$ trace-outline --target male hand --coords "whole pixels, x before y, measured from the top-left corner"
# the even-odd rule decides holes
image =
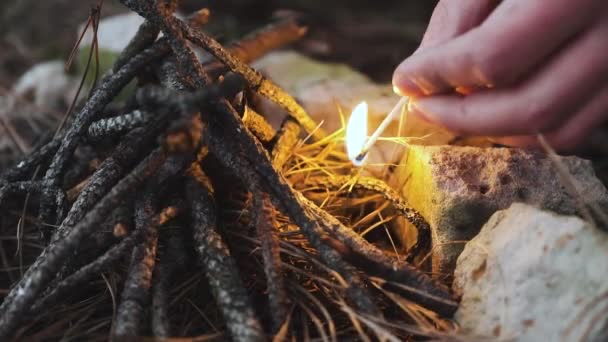
[[[428,120],[460,133],[495,136],[498,142],[513,145],[535,145],[534,133],[545,133],[550,144],[559,149],[571,148],[584,140],[594,128],[608,119],[608,1],[602,0],[442,0],[436,7],[420,48],[397,68],[393,77],[393,84],[405,95],[412,96],[412,111]]]

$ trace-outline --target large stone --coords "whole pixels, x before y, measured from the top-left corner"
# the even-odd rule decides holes
[[[560,216],[528,205],[517,203],[505,210],[495,213],[474,239],[467,243],[457,262],[454,284],[455,291],[463,296],[455,318],[466,335],[478,337],[488,337],[492,340],[541,341],[608,341],[608,234],[593,227],[576,216]]]
[[[53,60],[40,63],[35,65],[26,72],[18,79],[13,88],[15,94],[25,99],[32,99],[34,104],[41,108],[55,110],[61,109],[71,102],[73,96],[75,96],[78,84],[78,79],[67,74],[65,70],[65,63],[60,60]]]
[[[577,212],[577,199],[569,194],[562,184],[554,163],[542,153],[510,148],[488,148],[445,146],[411,146],[405,155],[397,173],[402,192],[410,202],[431,223],[433,247],[432,257],[433,271],[437,274],[448,275],[452,273],[456,259],[462,250],[464,243],[474,237],[482,226],[495,211],[509,207],[514,202],[523,202],[564,214],[573,214]],[[596,178],[590,162],[576,157],[561,157],[561,161],[569,171],[570,175],[584,202],[597,204],[604,208],[608,207],[608,194],[600,180]]]
[[[100,20],[97,35],[98,48],[103,51],[110,51],[118,55],[127,45],[137,31],[140,25],[144,22],[144,18],[133,12],[129,12],[127,13],[119,14],[112,16],[106,17]],[[82,40],[83,42],[81,48],[90,46],[93,36],[93,30],[88,29]],[[82,32],[85,24],[83,24],[78,28],[78,33]]]

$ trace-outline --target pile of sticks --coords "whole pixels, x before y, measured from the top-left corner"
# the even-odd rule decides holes
[[[64,129],[0,175],[0,203],[3,231],[19,226],[19,253],[23,252],[24,223],[30,222],[40,234],[35,240],[40,249],[31,265],[17,277],[11,270],[2,273],[3,284],[12,284],[0,307],[0,340],[31,334],[35,330],[47,332],[63,306],[77,305],[79,292],[92,291],[88,284],[102,275],[113,298],[114,307],[106,331],[111,337],[183,335],[185,331],[200,334],[220,331],[239,341],[265,340],[269,336],[303,338],[354,334],[403,337],[430,332],[420,330],[420,311],[425,317],[450,318],[458,304],[448,289],[411,264],[412,257],[428,251],[428,226],[422,217],[381,180],[367,177],[352,178],[346,159],[333,153],[335,145],[290,95],[248,65],[250,61],[274,48],[298,39],[306,30],[295,17],[286,17],[225,47],[200,30],[210,13],[203,9],[185,21],[175,18],[176,0],[120,0],[127,7],[147,19],[106,76],[95,86],[83,107],[67,123]],[[319,192],[336,194],[331,201],[361,199],[356,206],[369,210],[386,203],[417,227],[419,240],[407,260],[388,253],[345,224],[346,206],[333,210],[317,199]],[[174,294],[191,274],[201,274],[205,285],[191,285],[201,291],[210,291],[219,320],[199,324],[210,329],[177,329],[172,311]],[[277,133],[247,104],[253,95],[265,97],[290,114]],[[329,173],[318,166],[305,173],[288,173],[298,162],[293,152],[300,147],[312,157],[327,149],[325,160],[343,165]],[[118,113],[107,114],[107,105],[135,78],[139,84],[136,91]],[[200,47],[213,56],[206,60],[197,60],[192,46]],[[309,305],[334,306],[338,313],[314,312]],[[341,315],[350,327],[337,332],[333,322]],[[300,139],[302,129],[314,143],[306,145]],[[295,321],[297,314],[310,319]],[[312,324],[318,333],[307,332]],[[85,318],[94,321],[96,313]]]

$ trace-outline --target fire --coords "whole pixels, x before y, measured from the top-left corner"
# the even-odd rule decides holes
[[[359,166],[365,161],[363,160],[356,160],[357,156],[362,152],[367,140],[367,134],[368,110],[368,106],[366,102],[362,102],[353,109],[346,128],[346,148],[348,157],[354,165]]]

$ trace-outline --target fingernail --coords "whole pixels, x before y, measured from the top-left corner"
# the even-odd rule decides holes
[[[423,95],[423,91],[413,80],[407,72],[403,70],[403,63],[399,66],[398,66],[394,73],[392,82],[393,86],[393,90],[400,96],[418,96]]]

